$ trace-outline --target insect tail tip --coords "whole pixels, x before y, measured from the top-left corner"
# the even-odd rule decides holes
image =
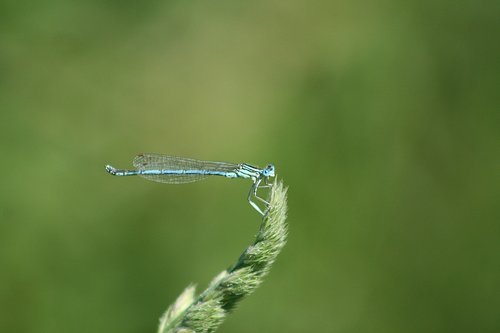
[[[110,165],[106,165],[105,168],[106,171],[111,174],[114,175],[116,174],[116,169]]]

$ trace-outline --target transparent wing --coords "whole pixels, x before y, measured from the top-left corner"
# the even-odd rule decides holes
[[[174,171],[193,170],[201,170],[225,172],[230,172],[237,169],[239,165],[228,163],[220,162],[202,161],[193,159],[170,156],[151,153],[144,153],[136,156],[133,161],[134,167],[138,170],[170,170]],[[196,174],[164,174],[162,175],[140,175],[140,176],[152,181],[163,183],[178,184],[193,182],[203,179],[210,175]]]

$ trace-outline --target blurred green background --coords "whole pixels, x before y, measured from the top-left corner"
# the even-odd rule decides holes
[[[211,278],[234,262],[256,233],[260,217],[245,201],[250,182],[217,178],[182,186],[157,184],[137,178],[114,178],[104,172],[105,163],[128,168],[135,153],[156,152],[202,159],[277,165],[278,175],[289,187],[289,242],[263,286],[230,316],[218,332],[498,332],[500,328],[500,213],[498,207],[498,150],[500,69],[498,40],[500,9],[499,1],[236,1],[53,1],[1,1],[0,6],[0,279],[0,332],[142,332],[155,332],[159,315],[191,281],[204,288]]]

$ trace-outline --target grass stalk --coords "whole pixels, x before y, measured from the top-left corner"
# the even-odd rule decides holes
[[[262,283],[264,277],[269,271],[276,258],[286,243],[287,233],[286,215],[287,211],[287,188],[284,188],[282,181],[275,181],[270,193],[270,207],[269,211],[262,221],[254,242],[242,253],[236,263],[230,268],[222,272],[212,280],[207,289],[196,297],[194,285],[188,286],[170,307],[166,311],[160,319],[158,333],[206,333],[215,332],[227,315],[236,307],[237,303],[250,294]]]

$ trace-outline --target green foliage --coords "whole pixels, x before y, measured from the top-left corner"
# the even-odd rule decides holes
[[[500,78],[500,44],[493,38],[500,29],[500,2],[396,0],[370,1],[168,1],[138,2],[109,0],[31,1],[0,0],[0,151],[2,155],[0,193],[0,332],[26,333],[155,332],[158,317],[193,277],[202,291],[211,276],[234,261],[258,227],[256,214],[243,199],[250,183],[238,180],[214,179],[183,186],[164,186],[137,179],[115,179],[101,170],[106,162],[126,167],[133,153],[152,152],[225,162],[274,163],[294,192],[288,198],[294,227],[285,252],[271,274],[279,283],[244,301],[245,309],[224,322],[217,332],[253,333],[352,332],[388,333],[453,332],[499,332],[500,240],[499,170]]]
[[[238,302],[255,290],[262,282],[286,242],[287,234],[286,214],[287,210],[287,189],[283,187],[283,183],[275,181],[270,193],[270,210],[264,218],[254,242],[243,252],[235,265],[219,274],[211,283],[207,289],[197,297],[195,297],[195,286],[188,286],[177,299],[167,310],[160,320],[158,333],[205,332],[214,332],[223,321],[228,312],[234,309]]]

